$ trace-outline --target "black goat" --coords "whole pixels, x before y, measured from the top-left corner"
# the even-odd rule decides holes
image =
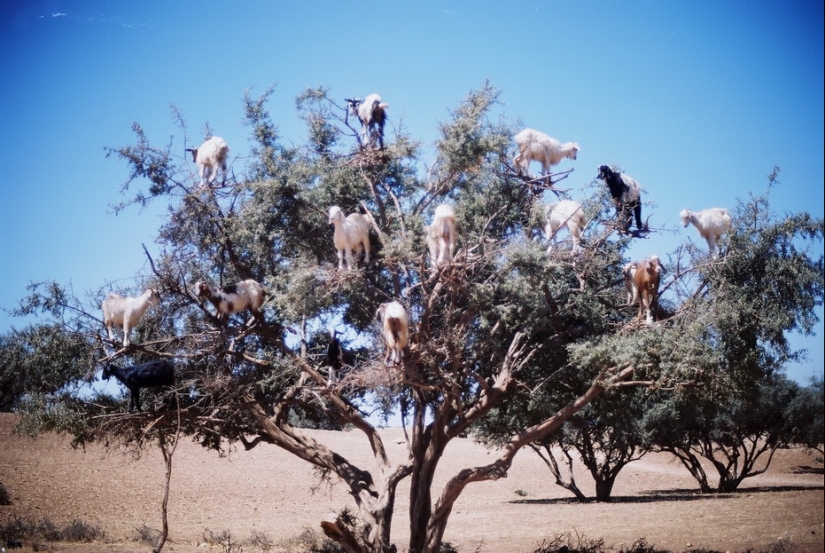
[[[340,375],[340,370],[344,364],[343,351],[340,341],[338,338],[338,332],[334,329],[330,329],[330,339],[327,350],[327,362],[330,368],[329,369],[327,385],[331,386],[336,382]]]
[[[174,368],[173,363],[167,360],[154,360],[126,368],[122,368],[112,364],[107,364],[103,369],[102,378],[107,380],[113,375],[128,388],[131,394],[131,398],[129,411],[132,412],[135,406],[141,413],[140,398],[140,388],[170,385],[175,385]]]
[[[607,185],[616,208],[616,214],[623,232],[628,233],[635,214],[636,226],[639,231],[643,231],[643,224],[641,218],[641,188],[638,182],[631,177],[623,173],[617,172],[607,165],[600,165],[599,170],[599,176]]]

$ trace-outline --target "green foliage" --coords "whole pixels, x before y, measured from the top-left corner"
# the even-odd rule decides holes
[[[794,404],[800,393],[800,386],[783,376],[767,376],[746,394],[740,393],[714,397],[694,388],[660,396],[643,418],[642,427],[646,440],[657,449],[674,454],[684,465],[699,484],[703,493],[735,491],[744,479],[763,473],[768,467],[775,449],[793,442],[795,435],[793,422],[786,417],[783,407]],[[709,460],[718,477],[715,488],[700,460]]]
[[[17,407],[21,397],[33,390],[53,394],[87,376],[88,369],[93,363],[93,352],[82,336],[69,331],[57,324],[46,323],[30,326],[22,330],[12,330],[8,333],[0,336],[0,410],[9,411]]]
[[[808,386],[800,390],[789,402],[784,409],[783,418],[786,422],[791,434],[789,441],[818,451],[823,455],[823,438],[825,434],[825,408],[823,404],[825,395],[823,391],[823,379],[819,378],[811,381]]]

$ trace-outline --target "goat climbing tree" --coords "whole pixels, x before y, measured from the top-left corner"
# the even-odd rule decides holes
[[[356,515],[315,522],[347,552],[396,552],[391,525],[399,521],[395,495],[402,482],[410,488],[408,551],[437,553],[453,507],[467,485],[505,477],[518,451],[546,437],[600,394],[627,386],[669,385],[692,378],[680,363],[663,362],[662,350],[678,347],[679,323],[636,329],[635,309],[626,307],[621,271],[627,240],[599,221],[610,217],[608,196],[600,191],[585,206],[591,224],[586,249],[574,260],[564,251],[548,256],[535,230],[541,228],[543,191],[513,174],[510,125],[494,121],[499,93],[487,84],[467,96],[440,127],[432,164],[423,168],[421,146],[399,129],[383,150],[361,149],[346,116],[346,103],[335,100],[326,89],[310,89],[296,103],[309,137],[300,147],[285,147],[265,108],[273,89],[256,98],[245,96],[243,106],[254,143],[247,166],[232,165],[231,172],[240,176],[221,185],[199,186],[195,168],[170,145],[155,149],[136,124],[136,145],[108,150],[131,168],[120,210],[152,202],[169,202],[168,216],[158,233],[159,254],[145,253],[151,268],[139,285],[159,290],[161,306],[147,313],[130,346],[112,356],[93,306],[70,297],[58,286],[35,288],[25,310],[49,309],[67,334],[87,347],[87,356],[135,362],[160,357],[176,358],[181,409],[126,416],[113,401],[70,402],[71,426],[51,420],[53,427],[71,430],[79,441],[105,437],[141,444],[162,429],[179,429],[213,450],[238,442],[247,448],[277,446],[336,477],[349,489]],[[434,489],[435,470],[452,440],[467,433],[510,402],[564,383],[570,371],[585,380],[539,420],[508,435],[493,463],[458,471],[441,490]],[[372,260],[353,270],[338,270],[327,212],[335,204],[348,213],[367,209],[375,220]],[[197,280],[223,286],[251,277],[268,289],[262,317],[235,316],[223,323],[191,290]],[[410,317],[410,342],[402,364],[385,366],[374,314],[381,302],[401,301]],[[453,205],[458,221],[458,246],[453,263],[435,268],[427,261],[424,231],[433,210],[442,201]],[[370,471],[301,430],[301,425],[350,426],[366,435],[376,468]],[[407,429],[408,459],[391,463],[374,419],[398,411]],[[348,349],[338,378],[330,379],[325,354],[331,325],[359,346]],[[95,366],[74,374],[90,377]]]

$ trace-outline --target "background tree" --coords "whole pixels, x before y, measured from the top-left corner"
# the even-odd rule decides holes
[[[767,377],[751,394],[711,399],[701,394],[677,394],[664,399],[650,411],[644,421],[655,448],[668,452],[677,457],[697,481],[703,493],[719,492],[724,493],[735,491],[744,479],[764,473],[770,465],[774,453],[779,447],[786,446],[793,440],[792,428],[786,416],[784,407],[795,402],[800,390],[798,385],[781,375]],[[703,459],[709,461],[718,477],[715,487],[702,463]]]
[[[768,468],[773,452],[793,439],[784,412],[798,394],[798,388],[781,376],[782,367],[802,354],[791,350],[786,335],[791,331],[810,333],[815,320],[814,307],[823,303],[823,258],[813,258],[808,251],[811,242],[823,240],[823,221],[812,219],[804,213],[778,217],[771,213],[767,193],[738,206],[728,251],[723,261],[692,264],[698,271],[698,290],[685,300],[682,309],[688,309],[699,325],[690,327],[683,339],[696,349],[692,370],[696,373],[694,385],[680,388],[650,411],[645,423],[650,440],[660,449],[675,454],[698,481],[703,492],[714,491],[700,462],[703,457],[711,462],[719,476],[716,491],[734,491],[745,478],[764,472]],[[769,179],[772,186],[778,176],[775,170]],[[765,453],[764,465],[758,466],[757,460]]]
[[[822,378],[813,378],[807,387],[801,389],[785,408],[784,416],[791,430],[792,436],[791,441],[817,451],[824,456],[823,443],[825,441],[825,408],[823,404],[824,399]]]
[[[264,106],[272,88],[256,99],[245,95],[244,110],[254,143],[247,173],[224,184],[198,188],[195,172],[173,139],[164,149],[151,147],[136,124],[137,144],[109,150],[131,167],[122,208],[154,201],[169,202],[168,216],[158,232],[159,255],[149,258],[151,271],[140,284],[160,291],[161,304],[146,314],[132,346],[114,351],[96,314],[103,289],[82,309],[69,309],[60,287],[37,287],[23,305],[55,305],[48,314],[87,347],[86,361],[132,363],[163,356],[176,359],[181,411],[150,409],[147,413],[124,415],[122,404],[51,394],[34,397],[26,411],[29,424],[71,429],[77,441],[104,439],[142,449],[179,431],[218,451],[238,441],[248,448],[272,443],[339,479],[349,490],[358,517],[322,521],[323,530],[347,551],[395,552],[390,539],[397,487],[408,478],[410,552],[438,552],[454,502],[469,483],[505,477],[515,455],[526,445],[546,439],[607,389],[631,385],[674,387],[726,368],[705,362],[716,350],[711,342],[688,343],[681,338],[686,330],[698,333],[695,315],[708,288],[703,282],[667,324],[639,328],[633,310],[624,306],[621,267],[626,238],[616,238],[611,225],[599,224],[607,199],[602,186],[586,208],[590,219],[587,251],[575,259],[561,253],[548,258],[543,244],[533,239],[541,219],[543,190],[551,186],[548,181],[528,182],[512,174],[512,126],[494,118],[499,93],[487,84],[468,95],[441,125],[432,165],[422,171],[420,147],[399,127],[386,150],[358,149],[356,132],[345,119],[346,107],[322,88],[307,90],[296,102],[309,131],[306,145],[285,148]],[[499,456],[487,466],[467,468],[450,477],[441,491],[433,490],[433,478],[448,444],[496,413],[520,415],[509,403],[541,401],[546,409],[502,436]],[[370,264],[339,272],[326,213],[333,204],[347,212],[369,211],[377,223],[371,238],[375,250]],[[236,315],[224,321],[192,291],[197,280],[224,286],[251,277],[266,285],[268,292],[261,316]],[[374,317],[377,306],[389,300],[402,301],[411,319],[410,342],[403,365],[385,366]],[[454,206],[459,226],[458,251],[451,265],[434,268],[427,262],[424,230],[433,208],[445,200]],[[367,471],[295,426],[302,421],[353,427],[367,437],[375,468]],[[408,423],[408,459],[393,466],[369,413],[397,410]],[[359,344],[349,373],[330,386],[324,355],[331,325]],[[182,116],[175,110],[185,146],[190,142]],[[78,371],[91,378],[98,365],[91,363]],[[133,191],[148,178],[149,188]]]

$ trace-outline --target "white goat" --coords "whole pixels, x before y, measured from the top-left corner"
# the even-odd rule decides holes
[[[629,262],[623,266],[623,273],[627,299],[627,306],[633,305],[638,299],[637,291],[635,285],[635,275],[637,270],[638,264],[637,262]]]
[[[527,128],[516,134],[515,139],[519,152],[513,159],[513,164],[518,172],[530,176],[529,165],[531,161],[539,161],[542,166],[541,175],[547,175],[551,166],[559,163],[565,158],[576,160],[577,154],[580,149],[577,142],[567,142],[562,144],[556,139],[533,129]]]
[[[566,226],[573,242],[572,253],[575,255],[578,251],[584,228],[586,224],[583,208],[579,202],[572,200],[564,200],[549,204],[546,208],[545,217],[546,215],[545,233],[546,237],[550,243],[547,249],[547,253],[550,253],[557,242],[557,233],[561,227]]]
[[[376,140],[378,141],[380,150],[384,148],[384,127],[386,119],[386,110],[390,107],[388,103],[383,102],[380,95],[374,93],[367,96],[365,100],[355,99],[346,99],[349,105],[349,109],[348,113],[357,117],[361,123],[362,127],[362,145],[374,147]]]
[[[709,208],[696,212],[684,208],[680,213],[680,217],[685,229],[692,223],[696,228],[707,243],[709,248],[709,253],[714,253],[717,241],[722,235],[730,230],[732,225],[732,220],[727,210],[723,208]]]
[[[127,348],[130,344],[130,332],[136,326],[143,315],[150,306],[157,306],[159,299],[156,290],[148,289],[141,295],[137,297],[127,297],[114,293],[109,293],[102,303],[102,308],[104,319],[104,323],[108,331],[109,339],[115,341],[113,326],[119,326],[123,328],[123,346]]]
[[[202,281],[197,282],[194,287],[196,294],[199,298],[206,298],[214,305],[217,311],[216,316],[221,321],[225,321],[230,315],[249,309],[254,316],[258,316],[266,295],[266,291],[262,285],[253,279],[249,279],[218,289]]]
[[[449,264],[452,262],[456,236],[456,221],[454,212],[451,206],[447,204],[441,204],[436,207],[432,223],[427,229],[427,241],[430,257],[433,263],[436,267],[445,262]]]
[[[338,268],[342,271],[345,254],[349,270],[353,269],[353,249],[356,255],[360,255],[362,248],[365,252],[365,263],[369,263],[370,251],[369,229],[372,217],[368,214],[364,215],[357,213],[352,213],[345,217],[342,209],[338,206],[332,206],[329,211],[329,224],[334,224],[334,243],[337,253],[339,263]]]
[[[197,148],[186,148],[186,150],[192,153],[193,162],[198,165],[200,176],[200,186],[202,187],[208,184],[212,184],[216,177],[219,169],[223,171],[223,182],[226,182],[227,162],[229,148],[226,142],[220,137],[214,136],[207,140]]]
[[[406,346],[408,342],[409,334],[407,315],[403,306],[397,301],[381,304],[376,312],[376,318],[381,321],[384,340],[387,348],[385,356],[385,364],[400,363],[404,356],[403,350]]]

